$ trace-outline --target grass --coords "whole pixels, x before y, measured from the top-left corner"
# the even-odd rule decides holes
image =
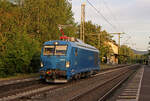
[[[0,82],[1,80],[5,80],[16,79],[21,79],[25,78],[36,77],[40,75],[37,73],[25,74],[23,74],[19,73],[21,74],[17,74],[14,76],[7,77],[3,78],[0,78]]]
[[[113,68],[114,65],[106,64],[102,64],[100,65],[101,67],[100,68],[102,69]]]

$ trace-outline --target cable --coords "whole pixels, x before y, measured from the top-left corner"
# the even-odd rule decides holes
[[[109,11],[111,14],[114,21],[118,24],[122,31],[123,32],[125,31],[123,29],[125,28],[122,28],[120,24],[118,22],[117,18],[113,12],[112,11],[110,7],[106,1],[107,0],[103,0],[103,2],[105,6]]]
[[[89,0],[86,1],[90,4],[90,6],[94,8],[97,13],[109,24],[115,29],[117,29],[116,26],[115,26],[106,19],[108,18],[104,18],[106,17],[93,5]]]

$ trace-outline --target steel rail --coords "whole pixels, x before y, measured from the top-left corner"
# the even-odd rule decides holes
[[[117,83],[119,84],[117,84],[113,87],[105,94],[97,101],[104,101],[104,98],[105,100],[107,96],[108,96],[117,88],[124,82],[126,81],[124,80],[126,80],[132,75],[134,75],[132,74],[136,72],[134,72],[130,74],[126,77],[120,81]]]
[[[77,101],[80,100],[80,98],[84,97],[86,95],[90,94],[91,92],[94,92],[95,90],[99,88],[102,88],[102,87],[105,88],[105,85],[113,81],[114,80],[119,78],[121,79],[124,77],[125,73],[127,76],[125,76],[125,78],[128,78],[130,76],[126,74],[126,73],[128,73],[132,71],[132,69],[127,70],[126,72],[123,73],[121,73],[109,80],[105,81],[104,83],[92,89],[91,89],[88,91],[84,93],[77,95],[75,97],[71,98],[69,101]],[[106,92],[106,94],[103,95],[103,96],[101,95],[102,97],[100,98],[99,101],[102,101],[108,94],[107,93],[109,93],[109,91],[112,92],[109,90],[108,92]],[[121,81],[123,81],[123,80],[119,80],[120,82],[117,83],[119,85],[121,83]],[[115,88],[115,86],[113,86],[113,88],[111,88],[113,90],[113,88]],[[125,80],[125,79],[124,79]]]

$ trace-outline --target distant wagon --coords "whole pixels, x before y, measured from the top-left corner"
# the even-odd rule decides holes
[[[41,63],[40,74],[40,78],[46,81],[47,82],[52,82],[57,83],[63,82],[63,83],[73,79],[79,79],[82,77],[87,77],[91,75],[95,74],[99,71],[100,71],[99,52],[95,47],[89,45],[82,42],[81,40],[72,38],[73,39],[71,39],[67,41],[57,40],[45,42],[42,49],[41,54]]]

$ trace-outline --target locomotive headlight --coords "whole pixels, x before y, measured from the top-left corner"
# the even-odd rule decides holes
[[[58,45],[58,42],[54,42],[54,45]]]
[[[41,61],[41,67],[43,67],[43,63]]]
[[[68,60],[66,63],[66,67],[69,68],[70,66],[70,62]]]

